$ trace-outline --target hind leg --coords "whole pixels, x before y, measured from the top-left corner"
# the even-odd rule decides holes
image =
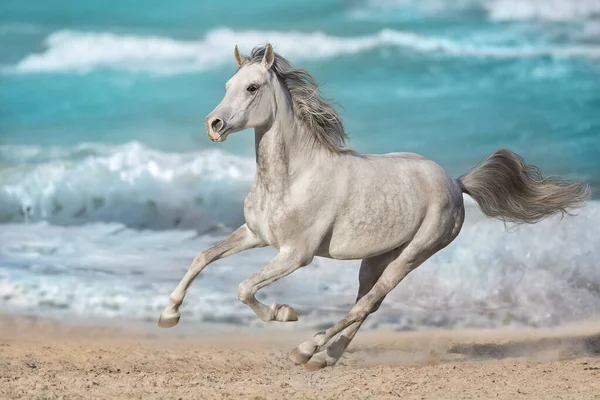
[[[300,344],[294,353],[298,353],[297,360],[310,359],[318,349],[326,345],[339,333],[353,325],[358,328],[370,313],[376,310],[388,293],[400,283],[409,273],[420,265],[433,254],[447,245],[457,236],[461,224],[450,223],[441,225],[439,219],[425,223],[404,249],[398,257],[385,268],[381,276],[369,291],[356,303],[347,316],[327,330],[316,335],[312,339]],[[308,370],[315,370],[328,365],[317,359],[313,364],[311,359],[305,366]]]
[[[399,249],[394,251],[363,260],[359,272],[359,288],[356,301],[357,302],[371,290],[385,269],[399,254]],[[335,341],[328,346],[312,356],[312,360],[320,360],[325,361],[328,366],[335,364],[354,337],[363,322],[356,322],[342,331]],[[311,357],[305,358],[296,350],[290,354],[290,359],[297,364],[305,364]],[[380,303],[370,312],[375,312],[381,303]]]
[[[332,366],[337,362],[360,328],[362,321],[353,324],[343,330],[333,342],[323,349],[321,349],[311,357],[306,358],[296,350],[290,354],[290,359],[297,364],[304,364],[310,359],[311,365]],[[371,290],[382,274],[385,269],[399,254],[401,250],[397,249],[390,252],[377,256],[363,260],[359,272],[359,288],[356,301],[357,302]],[[383,300],[382,298],[371,312],[372,313],[376,311]]]

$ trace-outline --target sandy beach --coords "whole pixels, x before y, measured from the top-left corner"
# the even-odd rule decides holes
[[[101,399],[124,398],[147,399],[383,399],[392,398],[415,399],[455,399],[488,398],[511,399],[600,399],[600,329],[592,324],[555,330],[541,330],[378,332],[362,332],[336,367],[310,373],[286,360],[287,352],[311,334],[273,325],[260,329],[208,333],[179,330],[160,330],[148,326],[129,329],[109,327],[77,326],[31,317],[5,315],[0,318],[0,399]]]

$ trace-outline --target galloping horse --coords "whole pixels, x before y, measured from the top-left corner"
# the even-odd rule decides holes
[[[355,304],[345,318],[297,347],[290,355],[291,360],[312,370],[335,365],[369,314],[376,311],[386,296],[407,275],[435,253],[446,246],[458,235],[464,220],[463,192],[470,195],[488,216],[519,223],[534,223],[546,217],[581,205],[591,195],[588,186],[580,181],[567,181],[542,175],[539,169],[525,163],[521,157],[506,148],[494,152],[473,169],[457,179],[450,176],[436,163],[420,155],[409,153],[394,153],[382,155],[362,155],[345,147],[346,136],[340,116],[320,95],[316,81],[307,71],[295,68],[268,44],[254,49],[249,57],[241,56],[236,45],[234,53],[238,70],[227,83],[225,98],[205,119],[209,139],[220,143],[234,132],[254,127],[257,171],[254,183],[244,202],[245,223],[220,243],[198,254],[185,275],[170,297],[170,303],[161,314],[158,325],[170,328],[179,322],[179,309],[190,286],[199,273],[211,262],[249,249],[270,246],[278,250],[278,254],[266,266],[239,285],[238,297],[264,321],[297,321],[297,314],[292,307],[282,304],[265,305],[255,298],[257,291],[307,265],[317,256],[343,260],[361,259],[358,294]]]

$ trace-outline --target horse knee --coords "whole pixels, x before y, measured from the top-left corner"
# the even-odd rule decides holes
[[[244,281],[238,285],[238,299],[245,304],[247,304],[251,301],[255,294],[253,285],[246,281]]]

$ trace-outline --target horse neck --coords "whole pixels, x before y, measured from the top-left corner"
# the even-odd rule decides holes
[[[303,124],[295,120],[291,107],[287,103],[284,107],[278,106],[277,115],[273,124],[267,129],[255,129],[255,144],[257,168],[257,183],[270,191],[285,191],[291,184],[294,176],[298,176],[301,172],[315,166],[321,160],[331,155],[310,137],[311,134]]]

